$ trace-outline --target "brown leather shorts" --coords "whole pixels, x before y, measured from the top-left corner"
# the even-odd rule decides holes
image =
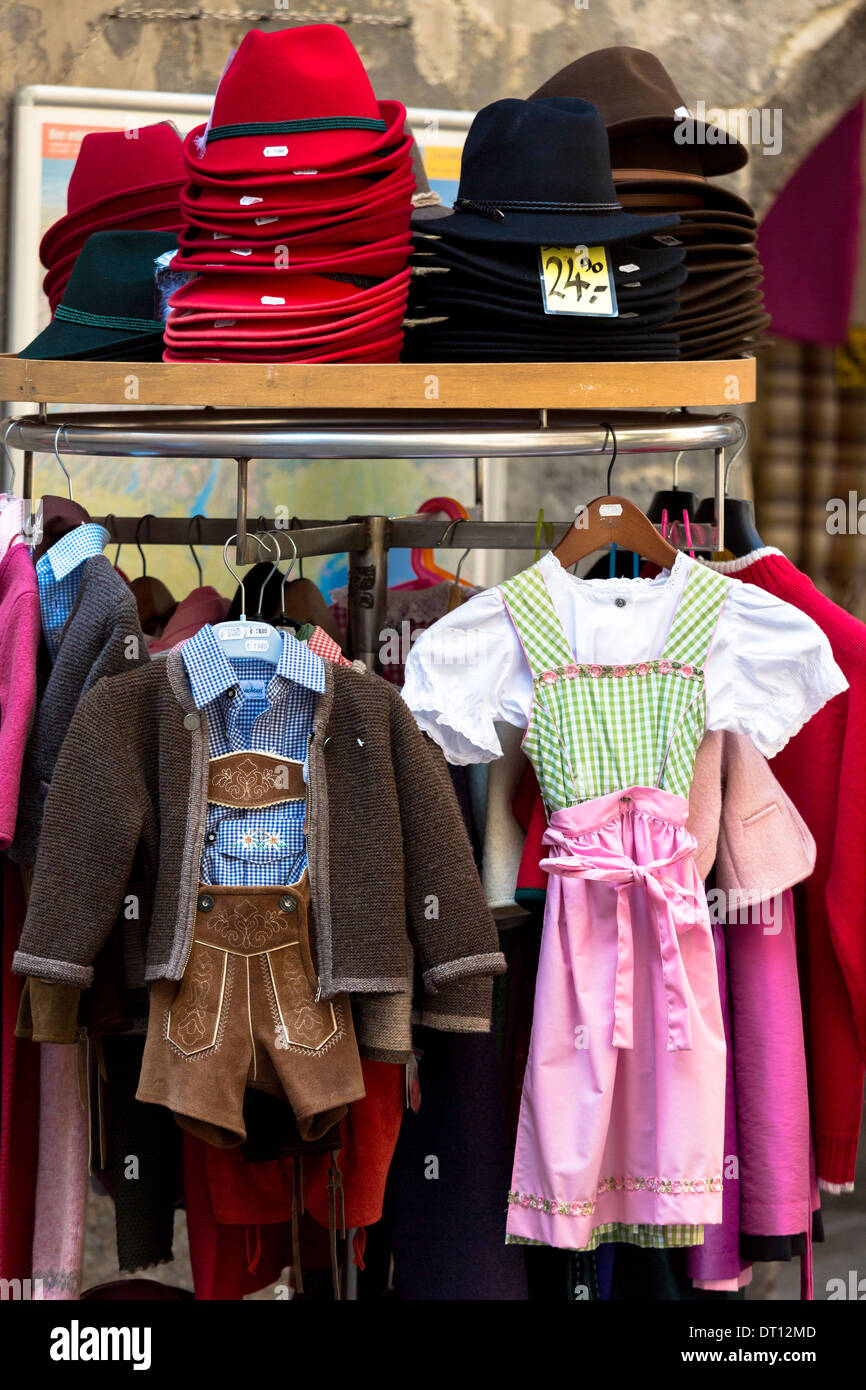
[[[242,1110],[247,1086],[288,1098],[303,1139],[315,1139],[327,1131],[365,1091],[348,995],[316,1001],[318,983],[311,954],[309,888],[306,873],[300,883],[286,887],[200,887],[192,949],[181,981],[158,981],[151,987],[149,1025],[136,1099],[169,1107],[182,1127],[217,1146],[230,1147],[247,1139]]]

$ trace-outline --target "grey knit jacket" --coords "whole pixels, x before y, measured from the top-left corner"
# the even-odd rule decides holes
[[[22,865],[35,864],[46,798],[59,753],[80,699],[103,677],[121,674],[150,661],[133,594],[105,555],[99,554],[84,560],[74,608],[63,630],[57,659],[52,665],[43,641],[38,658],[35,712],[23,762],[15,836],[8,853],[11,859]]]
[[[489,1026],[491,977],[506,969],[448,772],[439,750],[421,733],[396,689],[376,675],[325,663],[326,689],[318,698],[310,743],[306,826],[318,972],[323,998],[345,991],[370,995],[412,995],[415,969],[439,1027],[460,1032]],[[47,802],[29,906],[13,968],[18,973],[86,988],[93,979],[93,962],[119,918],[130,879],[143,886],[139,921],[148,979],[181,979],[191,946],[207,805],[209,743],[206,711],[196,710],[179,648],[166,657],[123,676],[103,680],[81,701],[60,754]]]

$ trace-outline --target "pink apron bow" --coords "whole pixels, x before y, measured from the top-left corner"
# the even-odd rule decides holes
[[[540,866],[548,872],[608,883],[617,891],[617,962],[615,979],[613,1047],[633,1048],[634,957],[630,894],[626,891],[632,883],[641,881],[645,888],[658,941],[667,1007],[667,1050],[691,1050],[693,1045],[688,996],[688,983],[678,944],[678,935],[704,920],[703,905],[699,896],[666,875],[663,871],[694,852],[694,838],[669,857],[641,865],[602,846],[594,846],[590,854],[574,853],[573,838],[549,827],[542,841],[560,851],[552,857],[543,859]]]

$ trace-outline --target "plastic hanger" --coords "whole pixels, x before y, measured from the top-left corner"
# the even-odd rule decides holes
[[[756,527],[753,503],[747,499],[735,498],[727,496],[727,487],[730,470],[746,446],[747,436],[745,436],[733,455],[726,463],[724,473],[724,541],[726,550],[735,558],[740,558],[764,547],[764,543]],[[694,519],[698,522],[712,523],[716,521],[716,507],[715,498],[709,497],[701,501]]]
[[[662,525],[662,535],[666,537],[666,523],[669,516],[671,521],[682,522],[697,520],[698,498],[694,492],[681,490],[678,485],[678,475],[679,463],[684,451],[680,450],[674,457],[672,489],[660,489],[654,495],[647,510],[647,514],[653,523]]]
[[[232,541],[237,540],[237,534],[233,534],[225,542],[222,553],[223,563],[240,588],[242,610],[238,621],[229,621],[216,624],[212,629],[227,659],[256,658],[276,666],[282,653],[284,636],[275,628],[260,619],[248,620],[246,613],[246,591],[243,577],[230,565],[227,556],[228,548]],[[275,547],[279,558],[279,547]]]
[[[141,557],[143,573],[131,582],[130,589],[135,597],[141,626],[145,630],[156,625],[164,624],[170,617],[177,606],[177,602],[164,582],[158,578],[147,574],[145,554],[139,537],[141,528],[145,521],[152,518],[153,514],[146,514],[139,519],[136,528],[135,543]]]
[[[628,499],[610,494],[609,489],[617,452],[616,434],[612,426],[606,425],[613,438],[613,451],[608,470],[608,493],[595,499],[579,511],[574,522],[552,553],[563,567],[569,569],[584,557],[608,546],[617,546],[656,563],[662,568],[671,568],[677,557],[677,550],[661,537],[649,517]],[[616,552],[612,551],[611,563],[615,563]]]

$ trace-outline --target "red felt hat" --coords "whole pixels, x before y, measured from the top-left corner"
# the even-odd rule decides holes
[[[260,336],[274,334],[287,336],[296,332],[334,331],[338,327],[360,327],[382,315],[395,315],[406,306],[408,286],[404,284],[383,294],[373,289],[363,292],[363,301],[348,308],[338,306],[313,311],[296,305],[289,300],[283,308],[267,312],[242,308],[221,314],[180,308],[171,310],[172,332],[199,335],[230,329],[240,335]]]
[[[177,189],[185,181],[181,139],[171,122],[161,122],[136,129],[91,132],[84,137],[67,187],[67,214],[46,231],[40,252],[46,264],[54,241],[87,222],[103,220],[110,215],[105,206],[117,204],[119,213],[165,201],[175,195],[167,191]]]
[[[212,174],[201,167],[197,157],[190,158],[184,147],[184,162],[189,182],[215,191],[242,188],[260,192],[265,187],[277,188],[306,185],[318,189],[333,181],[385,173],[400,167],[405,159],[411,158],[414,141],[411,134],[402,133],[394,137],[394,143],[362,159],[329,166],[299,165],[293,168],[263,169],[244,173]],[[394,103],[382,103],[387,107]]]
[[[283,276],[282,280],[256,274],[237,276],[216,273],[198,277],[179,287],[168,300],[170,309],[222,315],[246,311],[261,316],[284,315],[288,312],[323,313],[341,311],[356,312],[389,295],[406,292],[411,273],[406,269],[370,288],[359,288],[343,281],[316,275]]]
[[[391,236],[408,236],[412,205],[407,201],[378,208],[367,217],[313,218],[295,221],[290,218],[265,221],[264,227],[206,228],[189,221],[183,231],[192,240],[233,250],[237,247],[251,246],[264,252],[271,246],[287,246],[289,251],[318,242],[348,242],[358,246],[371,242],[380,242]]]
[[[234,199],[234,204],[215,208],[199,198],[181,194],[181,205],[185,219],[192,224],[214,230],[235,230],[254,233],[262,226],[278,224],[278,230],[291,231],[306,223],[345,220],[360,216],[369,216],[402,206],[410,207],[416,186],[410,165],[398,177],[366,185],[353,194],[333,201],[323,199],[309,200],[309,189],[304,192],[304,200],[279,206],[253,194]]]
[[[347,33],[335,25],[309,25],[267,33],[252,29],[245,36],[220,79],[208,124],[193,131],[184,142],[188,166],[212,173],[229,174],[309,166],[326,167],[361,159],[392,144],[402,133],[406,109],[399,103],[378,103],[363,64]]]
[[[292,354],[270,353],[266,345],[248,352],[222,349],[218,352],[205,349],[195,349],[189,352],[174,348],[166,348],[163,355],[163,361],[215,361],[246,362],[340,362],[353,361],[376,362],[398,362],[404,336],[402,332],[381,340],[331,353]]]
[[[225,249],[225,243],[200,243],[189,241],[189,228],[182,235],[185,241],[172,264],[175,269],[245,276],[251,274],[280,276],[338,273],[353,275],[370,275],[385,279],[404,269],[411,251],[411,238],[405,235],[388,238],[378,242],[355,245],[350,243],[318,242],[290,249],[288,266],[283,264],[285,256],[281,253],[278,259],[274,246],[267,255],[235,256]],[[200,244],[201,250],[193,249]]]
[[[66,234],[51,246],[50,257],[42,262],[49,271],[71,255],[76,256],[91,233],[107,230],[127,230],[168,229],[180,231],[184,223],[178,200],[162,203],[117,217],[111,217],[93,222]]]
[[[111,229],[121,225],[141,225],[138,219],[150,216],[157,210],[172,210],[175,216],[172,225],[180,225],[181,217],[179,206],[181,184],[171,183],[160,188],[118,199],[108,199],[95,206],[85,215],[61,218],[46,231],[39,248],[40,260],[47,267],[63,254],[62,248],[75,241],[82,243],[92,232]]]
[[[326,328],[297,330],[290,332],[281,332],[280,321],[275,321],[270,332],[245,332],[223,320],[219,321],[224,327],[204,332],[191,332],[179,325],[174,327],[172,317],[168,320],[164,334],[165,343],[173,348],[190,349],[215,345],[235,351],[260,350],[264,343],[271,350],[292,353],[336,350],[344,345],[353,346],[371,339],[387,337],[400,331],[404,316],[402,309],[377,314],[361,324],[342,324],[338,322]]]
[[[298,178],[252,184],[247,181],[216,186],[189,181],[181,188],[180,203],[192,213],[216,217],[251,217],[274,214],[283,216],[331,207],[336,211],[353,207],[400,192],[411,177],[414,182],[414,172],[411,160],[407,155],[385,171],[332,178]]]
[[[413,212],[410,193],[404,191],[404,195],[337,212],[325,207],[309,213],[285,216],[266,214],[254,218],[217,220],[207,216],[187,215],[185,221],[189,227],[199,229],[212,239],[229,238],[239,241],[262,242],[289,241],[312,238],[316,234],[356,242],[371,239],[381,239],[382,235],[373,222],[402,219],[401,226],[407,228]],[[368,226],[373,228],[374,235],[369,237],[365,234]]]

